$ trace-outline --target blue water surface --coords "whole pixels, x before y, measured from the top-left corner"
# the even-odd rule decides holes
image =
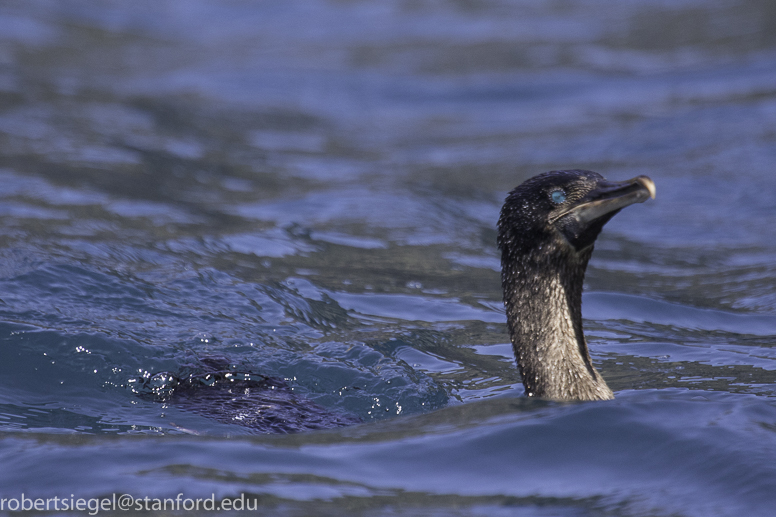
[[[0,464],[0,514],[14,513],[24,498],[61,499],[47,514],[89,514],[62,505],[64,500],[209,498],[219,505],[193,513],[233,513],[223,506],[245,501],[265,515],[771,516],[776,508],[776,44],[776,9],[770,0],[658,1],[338,1],[146,0],[136,2],[11,0],[0,5]],[[612,402],[567,404],[526,399],[504,325],[495,224],[508,190],[540,171],[586,167],[616,181],[646,174],[657,184],[657,200],[625,209],[607,225],[597,244],[586,278],[583,312],[592,358],[617,397]]]

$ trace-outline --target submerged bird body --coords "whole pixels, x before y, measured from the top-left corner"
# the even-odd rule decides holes
[[[613,398],[613,394],[592,363],[583,333],[581,307],[584,275],[593,250],[595,240],[605,224],[623,207],[654,197],[654,184],[648,177],[642,176],[623,182],[609,182],[595,172],[582,170],[548,172],[527,180],[510,193],[502,209],[499,221],[498,245],[502,252],[502,285],[509,329],[515,355],[527,395],[558,400],[603,400]]]

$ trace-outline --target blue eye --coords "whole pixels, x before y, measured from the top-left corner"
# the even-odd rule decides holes
[[[566,193],[561,190],[556,190],[551,193],[551,198],[554,204],[559,204],[563,203],[566,199]]]

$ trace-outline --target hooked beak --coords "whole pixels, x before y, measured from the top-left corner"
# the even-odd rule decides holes
[[[648,176],[639,176],[632,179],[620,182],[601,181],[596,188],[591,191],[574,206],[552,218],[551,223],[563,217],[571,217],[581,224],[586,225],[602,217],[632,204],[643,202],[650,198],[655,199],[655,184]]]

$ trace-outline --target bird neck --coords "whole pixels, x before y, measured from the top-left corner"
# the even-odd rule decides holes
[[[530,396],[562,400],[600,400],[613,398],[613,394],[592,364],[582,329],[581,297],[586,267],[592,253],[592,246],[579,252],[567,245],[563,246],[541,246],[526,253],[514,254],[505,251],[502,256],[502,282],[509,329],[513,347],[526,392]]]

